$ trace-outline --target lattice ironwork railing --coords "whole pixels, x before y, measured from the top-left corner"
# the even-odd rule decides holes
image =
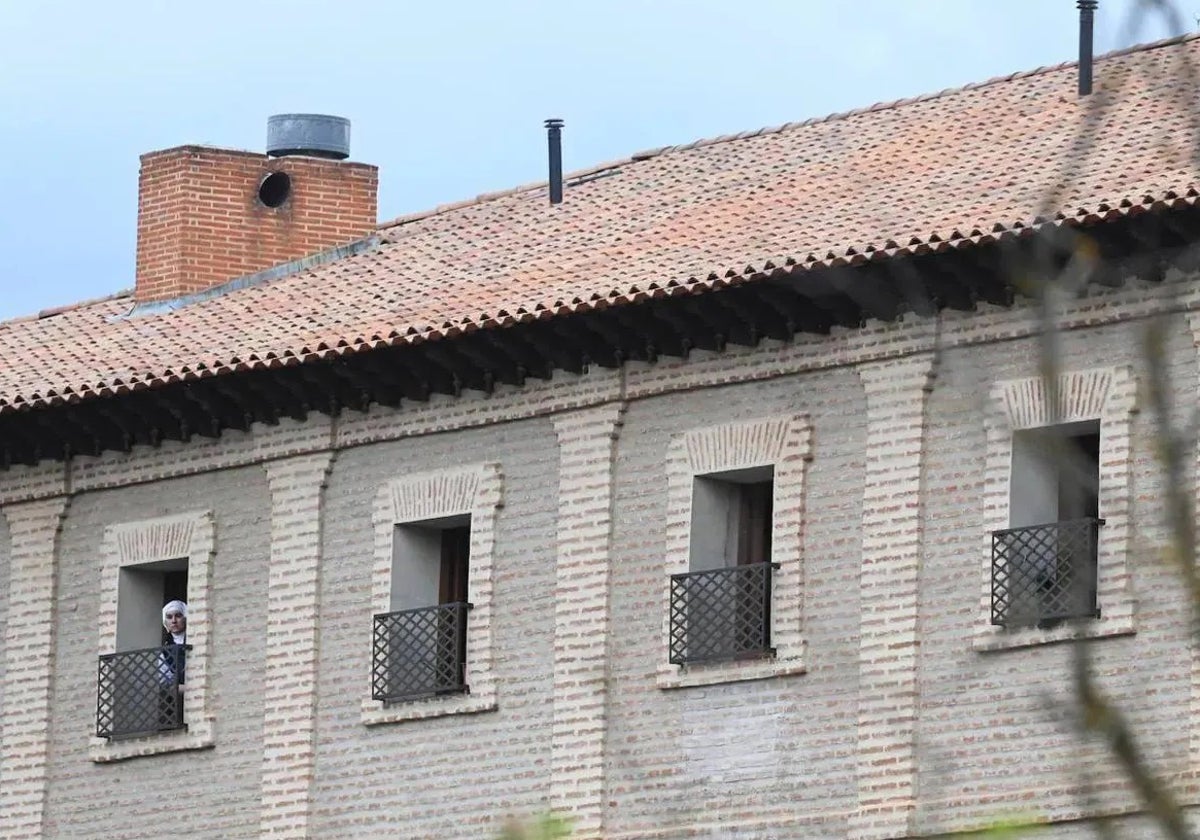
[[[375,615],[374,620],[372,695],[374,699],[391,702],[436,694],[466,692],[465,671],[467,614],[471,604],[459,602],[429,607]]]
[[[1004,627],[1050,626],[1065,620],[1099,616],[1096,592],[1098,531],[1104,520],[1092,517],[1026,527],[993,531],[992,572],[992,624]]]
[[[157,647],[99,656],[97,700],[97,736],[108,739],[182,729],[185,725],[183,711],[183,698],[180,687],[183,682],[187,645],[166,645]]]
[[[761,563],[672,575],[670,594],[670,631],[669,660],[673,665],[732,660],[747,657],[772,655],[774,651],[770,644],[770,612],[772,571],[778,564]]]

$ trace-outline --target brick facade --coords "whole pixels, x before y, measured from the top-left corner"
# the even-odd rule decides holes
[[[266,638],[273,640],[266,652],[264,691],[271,701],[266,707],[263,724],[262,807],[260,837],[309,838],[310,795],[315,762],[316,696],[322,496],[333,453],[323,452],[271,462],[266,467],[271,493],[271,557],[268,587]]]
[[[858,791],[858,809],[852,821],[851,838],[897,838],[910,836],[916,796],[916,727],[919,711],[917,656],[920,644],[918,599],[921,564],[921,468],[926,429],[925,400],[932,385],[933,355],[918,354],[901,359],[863,365],[859,370],[866,396],[868,425],[862,527],[856,780]]]
[[[555,417],[560,456],[554,598],[554,711],[551,738],[551,804],[556,810],[573,815],[575,832],[581,837],[602,837],[605,806],[605,739],[607,730],[609,623],[609,569],[611,556],[613,487],[612,466],[624,405],[617,403]]]
[[[279,425],[207,440],[0,474],[0,619],[4,620],[0,749],[0,837],[138,836],[162,825],[164,797],[183,818],[178,837],[488,837],[505,819],[555,807],[575,815],[580,835],[612,838],[919,837],[977,829],[996,820],[1033,816],[1053,824],[1050,837],[1084,837],[1092,815],[1118,816],[1126,837],[1150,836],[1118,774],[1097,749],[1081,746],[1054,708],[1065,697],[1070,648],[1048,637],[1017,646],[980,645],[980,549],[993,520],[994,442],[1037,401],[995,423],[995,393],[1036,375],[1035,318],[1021,308],[944,315],[937,338],[923,319],[643,365],[409,406]],[[673,443],[700,429],[730,428],[771,418],[799,418],[795,466],[804,477],[778,541],[799,557],[794,585],[803,667],[750,679],[664,685],[663,586],[671,551]],[[1093,645],[1098,672],[1144,734],[1147,756],[1189,803],[1200,803],[1195,755],[1198,688],[1186,605],[1168,565],[1150,561],[1165,541],[1151,420],[1137,409],[1139,320],[1172,293],[1185,308],[1200,309],[1195,295],[1168,287],[1093,290],[1063,313],[1063,369],[1077,383],[1106,370],[1105,399],[1070,410],[1112,424],[1102,461],[1111,512],[1127,547],[1103,562],[1128,625]],[[106,761],[92,752],[97,629],[105,626],[105,536],[112,528],[208,510],[213,534],[205,614],[211,747]],[[455,512],[462,506],[495,517],[475,551],[489,559],[492,701],[468,714],[427,714],[441,699],[417,700],[389,721],[367,709],[372,611],[377,611],[380,534],[414,511]],[[449,510],[396,500],[420,478],[473,469],[487,491]],[[1194,333],[1180,317],[1168,326],[1169,373],[1184,417],[1199,369]],[[1092,800],[1082,796],[1076,766],[1082,755],[1096,778]],[[177,793],[164,780],[187,780]]]
[[[61,497],[5,507],[10,540],[7,612],[5,628],[5,705],[0,716],[0,811],[4,836],[16,840],[41,837],[44,833],[49,753],[47,733],[52,724],[51,698],[53,689],[53,649],[56,630],[53,605],[59,571],[55,562],[58,535],[69,503],[67,498]]]
[[[185,829],[195,838],[257,837],[260,825],[266,710],[277,702],[264,691],[270,647],[267,643],[271,537],[271,493],[264,467],[252,465],[74,495],[59,538],[57,595],[51,610],[58,619],[54,645],[45,837],[85,837],[136,836],[160,832],[164,815],[204,814],[204,820]],[[114,525],[136,527],[178,517],[185,512],[201,514],[212,523],[183,544],[165,545],[167,551],[193,550],[197,562],[208,551],[207,594],[189,580],[189,596],[206,615],[193,614],[189,621],[189,643],[204,641],[205,707],[211,722],[211,745],[195,750],[171,743],[172,750],[151,754],[151,739],[113,740],[111,750],[131,748],[135,755],[109,761],[93,752],[96,712],[98,634],[110,596],[103,588],[105,536]],[[203,728],[192,701],[197,694],[190,685],[185,693],[185,718]],[[188,661],[188,684],[199,678],[200,656]],[[194,561],[189,576],[200,570]]]

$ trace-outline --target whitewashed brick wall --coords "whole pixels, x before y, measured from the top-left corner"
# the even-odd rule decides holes
[[[904,837],[974,829],[999,819],[1032,816],[1053,822],[1052,837],[1084,837],[1089,814],[1124,814],[1138,807],[1097,749],[1080,745],[1061,722],[1069,647],[1038,643],[1015,649],[979,650],[981,544],[987,529],[987,408],[994,383],[1036,375],[1035,320],[1022,309],[945,315],[940,337],[921,319],[821,337],[592,374],[421,405],[229,434],[221,439],[0,473],[0,628],[0,837],[138,836],[160,827],[164,810],[187,814],[175,837],[489,837],[505,819],[556,806],[577,815],[582,836],[625,838]],[[701,425],[801,414],[811,427],[801,532],[804,670],[756,680],[663,688],[660,678],[668,448],[672,437]],[[486,461],[504,472],[504,507],[497,509],[494,540],[494,701],[486,712],[364,725],[361,701],[369,686],[375,494],[395,476]],[[214,748],[103,764],[91,760],[102,537],[107,526],[197,509],[200,499],[213,516],[209,692]],[[1130,415],[1127,460],[1130,631],[1095,643],[1101,681],[1127,706],[1152,760],[1188,801],[1200,802],[1195,756],[1200,672],[1186,629],[1186,604],[1163,561],[1162,480],[1151,446],[1152,423],[1144,412]],[[1064,367],[1073,370],[1125,366],[1138,376],[1136,323],[1104,323],[1151,312],[1171,290],[1134,288],[1094,293],[1064,315]],[[1198,366],[1194,333],[1180,317],[1169,332],[1169,357],[1181,418],[1192,409]],[[1089,805],[1078,794],[1081,757],[1097,777],[1097,800]],[[1131,838],[1149,837],[1144,820],[1121,822]]]
[[[271,538],[271,493],[264,468],[251,466],[74,495],[64,522],[58,550],[58,594],[51,607],[56,623],[48,769],[47,838],[143,836],[160,832],[166,802],[175,814],[203,814],[203,820],[183,827],[182,836],[217,839],[257,837],[260,823],[264,726],[267,708],[274,703],[265,683],[270,648],[267,643]],[[105,531],[112,524],[151,520],[196,510],[201,503],[211,514],[212,553],[207,602],[206,706],[212,717],[213,748],[138,757],[112,763],[96,763],[89,749],[95,729],[98,632],[105,595],[101,585]]]
[[[857,750],[856,773],[859,804],[851,826],[850,838],[880,840],[910,836],[916,797],[916,731],[919,708],[917,658],[920,642],[918,622],[918,585],[922,556],[921,546],[922,464],[927,429],[925,407],[927,394],[933,387],[934,359],[932,354],[919,354],[896,360],[868,364],[858,368],[868,402],[867,455],[863,505],[861,554]]]
[[[614,451],[625,405],[612,404],[557,416],[555,422],[560,454],[554,600],[554,708],[551,738],[551,804],[556,811],[570,816],[577,837],[602,838],[605,806],[605,743],[607,724],[609,636],[609,574],[611,558]]]
[[[308,838],[311,788],[315,766],[316,695],[322,507],[322,494],[333,456],[328,451],[270,462],[265,466],[271,493],[271,543],[266,612],[266,637],[263,687],[267,700],[264,713],[260,836],[276,838]]]
[[[40,837],[44,834],[49,755],[46,735],[52,724],[53,650],[57,627],[53,608],[59,571],[52,562],[68,499],[61,497],[6,507],[4,512],[11,541],[5,638],[5,706],[0,714],[0,826],[9,840]]]

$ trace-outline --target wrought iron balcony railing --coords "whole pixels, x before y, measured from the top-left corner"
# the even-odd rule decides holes
[[[164,646],[99,656],[97,700],[97,737],[109,739],[182,729],[185,725],[183,711],[183,698],[180,687],[184,673],[187,645],[164,645]]]
[[[772,571],[778,564],[761,563],[721,568],[707,571],[671,575],[669,661],[673,664],[692,664],[772,655],[774,651],[770,643],[770,612]]]
[[[426,696],[467,691],[465,671],[467,614],[471,604],[460,602],[374,615],[372,694],[374,699],[389,702],[406,700]]]
[[[1096,591],[1098,530],[1105,520],[1093,518],[1084,518],[993,532],[992,569],[992,624],[1008,628],[1027,627],[1048,627],[1069,619],[1099,617]]]

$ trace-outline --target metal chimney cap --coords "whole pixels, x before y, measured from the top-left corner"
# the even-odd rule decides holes
[[[266,154],[274,157],[297,155],[320,157],[338,160],[348,158],[350,150],[350,121],[342,117],[318,114],[293,113],[272,115],[268,119]]]

